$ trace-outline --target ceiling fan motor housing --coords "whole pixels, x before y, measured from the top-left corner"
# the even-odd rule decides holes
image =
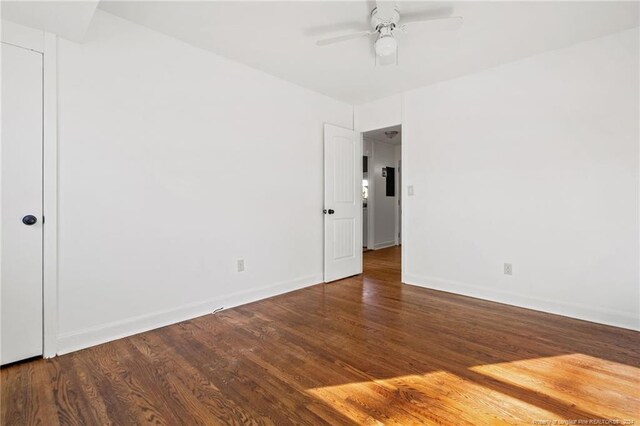
[[[398,24],[400,17],[399,10],[396,8],[390,9],[382,12],[378,6],[372,10],[371,15],[371,25],[376,31],[380,31],[381,28],[388,27],[391,31]]]
[[[381,57],[389,56],[395,53],[397,48],[397,42],[393,34],[394,29],[398,23],[400,18],[399,11],[395,8],[384,11],[382,11],[377,7],[372,10],[371,17],[371,25],[379,34],[374,46],[377,55]]]

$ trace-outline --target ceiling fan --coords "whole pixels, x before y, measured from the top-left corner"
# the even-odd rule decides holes
[[[438,21],[448,23],[453,28],[459,27],[462,23],[462,16],[449,16],[451,12],[440,16],[428,12],[405,14],[401,17],[400,12],[394,1],[378,1],[370,14],[370,21],[371,29],[359,31],[349,34],[319,40],[315,43],[319,46],[324,46],[368,36],[375,35],[374,50],[381,66],[396,63],[398,46],[396,36],[407,33],[412,29],[419,26],[428,25]]]

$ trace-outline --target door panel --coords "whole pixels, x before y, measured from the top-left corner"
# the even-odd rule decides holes
[[[324,222],[325,232],[325,282],[332,281],[354,275],[362,272],[362,201],[361,197],[362,159],[361,141],[359,135],[354,131],[326,124],[324,128],[325,146],[325,218]]]
[[[353,242],[355,239],[354,230],[354,218],[345,218],[343,219],[334,219],[333,222],[334,251],[333,256],[335,260],[354,258],[354,246]]]
[[[43,109],[42,54],[11,45],[2,44],[2,99],[1,194],[2,199],[1,216],[1,259],[2,265],[0,294],[1,314],[1,336],[0,363],[4,364],[42,354],[43,335],[42,310],[42,228],[43,224],[42,203],[42,148],[43,134],[42,119]],[[23,223],[23,218],[28,215],[35,216],[36,222],[30,225]]]

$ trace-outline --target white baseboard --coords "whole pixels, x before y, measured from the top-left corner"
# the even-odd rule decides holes
[[[390,241],[379,243],[374,244],[374,248],[372,249],[376,250],[391,247],[396,245],[395,240],[391,241]]]
[[[211,313],[216,310],[231,308],[313,285],[323,282],[323,275],[315,275],[297,279],[292,281],[266,286],[232,294],[227,296],[189,304],[163,311],[143,315],[59,335],[57,339],[57,356],[104,343],[129,336],[169,325]]]
[[[433,277],[420,276],[406,273],[403,276],[403,283],[463,295],[496,302],[559,315],[633,330],[640,331],[640,318],[632,313],[621,312],[598,307],[581,305],[553,300],[549,300],[520,294],[510,293],[470,284]]]

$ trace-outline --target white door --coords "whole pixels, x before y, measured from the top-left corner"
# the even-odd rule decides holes
[[[42,54],[26,49],[2,43],[1,64],[1,117],[2,121],[1,140],[1,270],[0,302],[1,308],[0,365],[42,354],[43,340],[42,251],[43,227],[42,199],[43,83]]]
[[[324,175],[325,179],[324,210],[324,257],[325,263],[324,280],[328,282],[362,273],[362,151],[360,135],[354,131],[327,124],[324,125]]]

